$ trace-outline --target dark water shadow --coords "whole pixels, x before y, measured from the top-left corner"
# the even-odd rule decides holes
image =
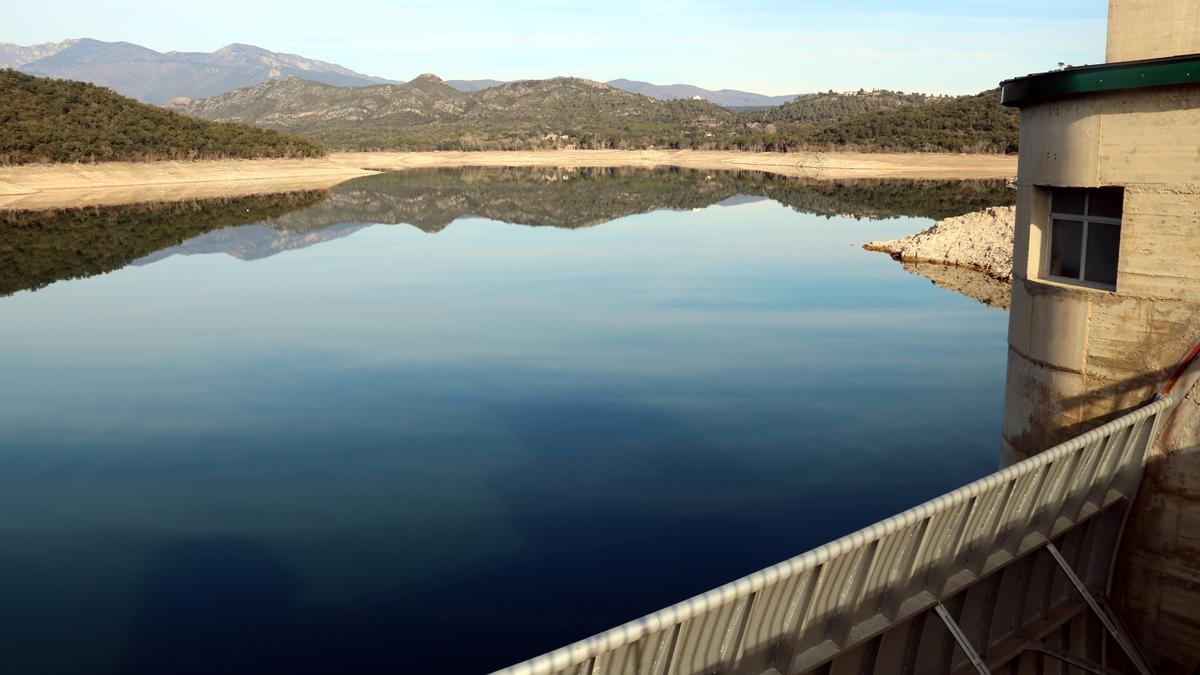
[[[787,472],[773,475],[753,467],[753,459],[717,445],[664,408],[633,402],[582,399],[559,401],[517,401],[496,411],[529,454],[533,476],[514,469],[495,474],[488,490],[504,502],[512,514],[512,524],[524,544],[522,555],[496,565],[466,585],[486,599],[487,629],[478,633],[488,641],[478,664],[486,670],[521,661],[682,600],[846,533],[847,524],[866,524],[910,499],[909,494],[896,494],[867,505],[844,500],[843,486],[808,482]],[[813,517],[838,501],[839,518]]]
[[[297,664],[293,646],[299,635],[299,582],[279,561],[253,541],[231,538],[190,540],[174,543],[153,554],[146,566],[142,583],[142,598],[118,672],[126,675],[171,673],[181,675],[287,672]]]

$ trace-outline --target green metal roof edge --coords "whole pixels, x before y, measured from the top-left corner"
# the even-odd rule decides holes
[[[1073,68],[1030,75],[1001,82],[1001,101],[1004,106],[1021,107],[1089,93],[1153,87],[1200,83],[1200,53],[1157,59],[1121,62]]]

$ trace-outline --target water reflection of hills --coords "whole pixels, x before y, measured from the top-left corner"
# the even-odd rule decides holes
[[[1013,201],[1002,181],[856,180],[832,182],[798,179],[757,172],[710,172],[680,169],[455,169],[407,171],[355,179],[329,189],[268,196],[144,205],[32,212],[0,211],[0,295],[42,287],[57,280],[101,274],[131,263],[147,264],[175,254],[224,253],[249,261],[347,236],[371,224],[410,224],[428,233],[437,233],[459,218],[475,216],[521,225],[581,228],[656,209],[693,209],[754,199],[770,199],[804,212],[872,218],[915,216],[937,219]]]
[[[133,265],[146,265],[177,254],[185,255],[223,253],[247,261],[269,257],[282,252],[304,248],[345,237],[371,225],[371,223],[336,223],[318,228],[295,230],[279,229],[272,223],[225,228],[195,237],[182,244],[161,250],[133,261]]]
[[[357,179],[335,186],[322,202],[241,230],[207,234],[138,262],[146,263],[176,254],[225,253],[247,261],[353,234],[365,224],[409,224],[429,233],[439,232],[461,217],[480,217],[514,224],[574,229],[598,225],[627,216],[662,209],[690,209],[769,198],[804,212],[872,218],[919,216],[937,219],[1012,201],[1012,192],[1000,181],[857,180],[836,182],[796,179],[758,172],[710,172],[681,169],[509,169],[454,169],[406,171]]]
[[[0,297],[22,290],[41,288],[60,280],[93,276],[122,268],[137,258],[162,250],[208,232],[264,221],[318,202],[325,196],[325,191],[303,191],[275,195],[102,207],[32,211],[0,211]]]
[[[938,219],[1004,203],[1011,203],[1014,197],[1001,181],[974,181],[860,180],[835,182],[798,179],[757,172],[710,172],[681,169],[461,169],[406,171],[352,180],[332,188],[330,198],[307,209],[279,218],[266,225],[291,232],[310,231],[337,222],[408,223],[428,232],[438,232],[462,216],[476,216],[520,225],[576,228],[596,225],[627,216],[659,209],[691,209],[707,207],[737,196],[769,198],[803,212],[876,218],[916,216]]]

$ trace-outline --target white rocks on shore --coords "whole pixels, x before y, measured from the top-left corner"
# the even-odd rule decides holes
[[[1015,206],[992,208],[942,220],[916,234],[890,241],[873,241],[864,245],[865,249],[889,253],[895,259],[907,262],[930,263],[974,269],[1000,280],[1011,281]]]

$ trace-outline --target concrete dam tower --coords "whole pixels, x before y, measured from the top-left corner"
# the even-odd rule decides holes
[[[1200,667],[1200,396],[1194,368],[1180,367],[1200,338],[1200,0],[1110,0],[1106,63],[1028,76],[1003,83],[1004,103],[1021,109],[1019,179],[1003,445],[1007,461],[1018,461],[1105,423],[1149,401],[1178,373],[1170,394],[1179,403],[1161,427],[1157,442],[1150,448],[1143,483],[1126,525],[1111,584],[1116,610],[1159,673],[1193,673]]]

